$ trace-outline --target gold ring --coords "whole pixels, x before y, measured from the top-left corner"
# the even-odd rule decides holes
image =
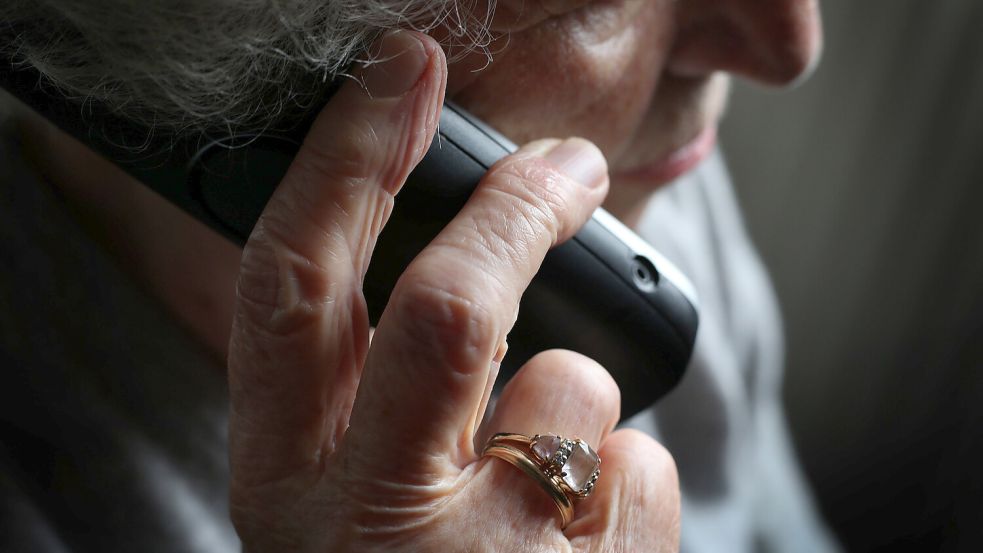
[[[561,529],[566,527],[574,518],[573,499],[588,497],[593,490],[600,474],[600,458],[586,442],[578,438],[568,439],[550,434],[537,435],[531,438],[523,434],[499,433],[489,439],[483,451],[482,456],[492,456],[507,461],[532,477],[553,500],[559,510],[561,519]]]

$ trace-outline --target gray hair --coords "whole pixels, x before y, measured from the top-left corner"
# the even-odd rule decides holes
[[[72,99],[99,102],[120,115],[152,128],[172,132],[257,132],[294,120],[323,103],[336,77],[344,75],[349,64],[365,54],[367,46],[382,33],[395,28],[409,28],[426,32],[441,28],[452,55],[490,44],[489,20],[494,11],[495,0],[86,0],[1,0],[0,27],[13,30],[13,43],[0,44],[0,53],[36,67],[48,81]]]

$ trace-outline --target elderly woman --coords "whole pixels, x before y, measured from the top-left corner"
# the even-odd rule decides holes
[[[102,104],[153,129],[189,135],[270,128],[320,108],[315,124],[242,253],[168,205],[109,163],[21,108],[11,107],[18,140],[7,140],[1,243],[10,267],[3,276],[3,431],[0,540],[54,550],[218,551],[236,547],[226,509],[246,551],[677,551],[686,551],[802,550],[830,548],[791,459],[777,395],[780,343],[771,292],[740,225],[726,175],[712,147],[731,72],[766,84],[789,84],[810,70],[821,44],[815,0],[501,0],[497,2],[300,0],[247,2],[5,0],[0,16],[11,40],[3,48],[15,62],[32,64],[68,96]],[[523,367],[489,410],[489,398],[520,296],[550,247],[571,236],[602,202],[689,271],[703,297],[703,325],[688,378],[672,397],[630,423],[648,432],[614,428],[619,418],[619,390],[605,370],[581,355],[546,351]],[[361,282],[375,242],[401,186],[430,143],[445,93],[516,141],[531,141],[488,173],[465,208],[403,275],[371,340]],[[579,436],[584,442],[524,442],[524,457],[541,470],[551,458],[598,452],[604,471],[588,498],[550,497],[548,485],[479,449],[498,432]],[[336,75],[352,76],[322,109],[323,99]],[[215,359],[228,360],[228,400],[224,390]],[[224,462],[226,405],[231,476]]]

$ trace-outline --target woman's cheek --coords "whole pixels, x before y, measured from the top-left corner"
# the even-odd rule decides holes
[[[495,55],[494,62],[477,72],[473,69],[488,61],[471,57],[450,67],[449,94],[452,98],[519,143],[546,136],[583,136],[597,143],[609,158],[617,157],[625,148],[646,113],[661,72],[670,41],[669,32],[655,23],[653,14],[646,12],[636,13],[615,32],[611,32],[611,22],[591,27],[583,18],[550,21],[509,37],[508,46]]]

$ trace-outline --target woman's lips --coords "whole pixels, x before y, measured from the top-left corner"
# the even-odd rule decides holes
[[[659,160],[652,163],[618,172],[613,178],[648,182],[654,184],[663,184],[676,179],[694,168],[711,153],[716,143],[717,133],[717,126],[707,126],[693,140]]]

